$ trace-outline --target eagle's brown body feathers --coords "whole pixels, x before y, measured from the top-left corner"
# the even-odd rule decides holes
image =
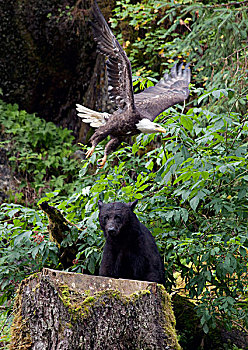
[[[106,63],[108,76],[108,90],[110,98],[116,105],[118,109],[111,115],[104,113],[95,112],[81,105],[77,105],[80,117],[82,117],[84,122],[89,122],[93,127],[98,127],[90,140],[92,144],[92,148],[87,152],[86,156],[90,156],[93,152],[97,144],[108,136],[112,137],[105,147],[105,153],[103,158],[100,163],[100,167],[104,165],[107,159],[107,155],[118,147],[125,137],[137,134],[141,132],[165,132],[167,131],[157,124],[152,121],[164,110],[177,103],[184,101],[189,95],[190,70],[187,64],[183,71],[182,65],[173,67],[170,74],[165,74],[162,80],[153,87],[146,89],[142,92],[137,94],[133,94],[131,66],[126,54],[118,42],[110,29],[98,7],[94,0],[92,10],[92,21],[93,35],[96,42],[101,53],[105,55],[108,59]]]

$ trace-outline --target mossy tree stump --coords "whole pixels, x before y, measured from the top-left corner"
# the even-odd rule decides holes
[[[175,331],[175,320],[171,305],[170,298],[163,286],[150,282],[116,279],[64,272],[46,269],[41,273],[33,275],[21,283],[16,299],[14,321],[12,327],[12,336],[10,350],[31,349],[35,350],[58,349],[62,350],[97,349],[128,349],[132,350],[143,349],[166,349],[170,350],[179,349]]]

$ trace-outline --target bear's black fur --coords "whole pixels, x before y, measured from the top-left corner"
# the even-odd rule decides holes
[[[154,239],[149,230],[141,223],[133,212],[138,200],[130,203],[125,203],[115,202],[106,204],[101,201],[98,202],[99,208],[99,220],[106,239],[99,274],[103,276],[118,278],[131,279],[156,282],[164,285],[165,283],[163,263]]]

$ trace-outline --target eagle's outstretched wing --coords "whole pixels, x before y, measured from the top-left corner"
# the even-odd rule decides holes
[[[140,93],[134,95],[135,105],[141,114],[152,121],[161,113],[166,109],[173,105],[177,103],[182,102],[188,97],[189,93],[190,73],[190,68],[188,68],[189,64],[186,65],[184,71],[182,68],[183,64],[181,64],[177,70],[177,63],[171,70],[170,74],[166,73],[161,81],[154,86],[146,89]]]
[[[91,23],[93,30],[94,39],[98,45],[98,49],[108,58],[107,62],[108,84],[108,88],[110,99],[121,109],[134,109],[134,100],[132,82],[131,64],[126,54],[111,31],[100,10],[95,0],[94,0],[92,10],[92,19]]]

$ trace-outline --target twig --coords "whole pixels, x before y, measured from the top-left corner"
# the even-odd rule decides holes
[[[239,130],[237,134],[233,140],[232,144],[231,144],[230,148],[231,150],[235,142],[240,135],[243,129],[244,125],[247,120],[247,118],[244,118],[240,127],[239,126]]]
[[[231,321],[240,328],[246,333],[248,334],[248,330],[237,322],[233,320]]]
[[[205,6],[207,7],[214,7],[212,8],[216,7],[220,7],[224,6],[226,7],[243,4],[248,3],[248,0],[246,0],[239,2],[240,1],[234,2],[233,2],[225,4],[221,3],[223,4],[208,5]]]
[[[225,60],[226,60],[232,56],[236,54],[239,54],[237,53],[248,48],[248,45],[245,45],[247,46],[240,48],[242,49],[236,50],[231,54],[224,58],[220,58],[218,59]]]
[[[211,5],[196,4],[199,9],[200,5],[202,8],[216,8],[225,7],[229,8],[230,6],[241,5],[248,3],[248,0],[246,0],[239,2],[239,1],[227,3],[228,4],[222,4],[224,3]],[[176,4],[176,7],[179,8],[179,7],[184,8],[189,6],[185,4]],[[161,5],[160,7],[162,7]]]
[[[79,227],[75,224],[71,222],[66,218],[63,219],[70,225],[74,226],[75,227],[80,231],[84,231],[85,228],[83,228],[83,229]]]

